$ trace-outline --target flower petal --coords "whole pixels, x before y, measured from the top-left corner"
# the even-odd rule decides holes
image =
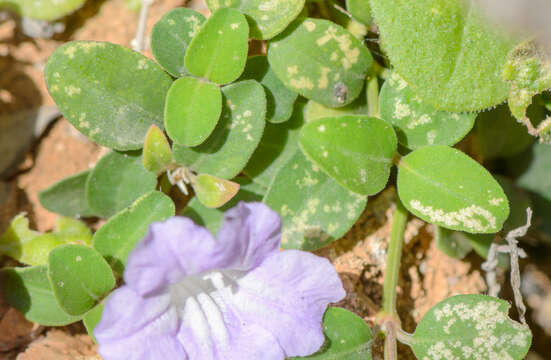
[[[242,320],[249,323],[256,324],[272,333],[277,339],[287,357],[294,356],[307,356],[318,350],[323,344],[325,339],[322,329],[322,318],[328,304],[332,302],[336,302],[344,298],[345,294],[342,284],[334,267],[328,260],[306,252],[301,251],[287,250],[273,255],[266,259],[261,265],[238,280],[239,290],[233,295],[231,300]]]
[[[178,359],[188,359],[185,350],[176,337],[179,325],[178,313],[175,308],[171,306],[171,300],[168,292],[157,296],[143,298],[131,288],[127,286],[123,286],[118,289],[108,298],[103,311],[101,320],[95,329],[94,334],[99,344],[99,352],[105,360],[155,360]]]
[[[225,213],[224,220],[218,234],[218,238],[219,246],[223,247],[229,262],[225,267],[236,270],[248,270],[256,267],[266,258],[272,254],[278,252],[281,240],[281,219],[279,215],[265,204],[257,202],[248,203],[240,202],[236,206]]]
[[[182,217],[173,217],[164,222],[153,223],[150,227],[146,236],[136,246],[129,256],[124,274],[125,283],[132,287],[138,293],[143,296],[150,294],[178,281],[186,276],[192,275],[220,267],[222,263],[227,262],[225,254],[221,252],[212,236],[206,229],[195,224],[192,220]]]

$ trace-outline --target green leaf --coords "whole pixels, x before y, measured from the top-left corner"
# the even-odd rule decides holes
[[[50,252],[48,260],[48,277],[54,293],[61,308],[71,315],[82,315],[90,309],[110,291],[115,287],[115,278],[111,269],[103,257],[95,250],[86,246],[80,245],[62,245]]]
[[[229,83],[237,79],[243,71],[247,59],[249,27],[245,18],[237,9],[223,8],[214,12],[201,27],[190,43],[185,56],[185,66],[190,74],[207,79],[218,84],[224,84]]]
[[[370,25],[373,20],[371,16],[371,9],[369,3],[370,0],[346,0],[346,7],[348,11],[352,16],[356,20],[366,25]]]
[[[4,254],[9,256],[24,264],[33,265],[45,264],[51,250],[62,244],[73,243],[89,244],[91,239],[91,231],[85,224],[77,220],[66,218],[59,218],[56,223],[56,231],[49,233],[41,233],[30,229],[28,220],[25,213],[21,213],[14,218],[5,232],[0,238],[0,254]]]
[[[264,203],[282,215],[282,247],[287,248],[307,250],[314,250],[325,246],[345,234],[360,216],[367,202],[367,198],[354,193],[344,188],[328,176],[306,158],[301,151],[297,151],[294,155],[279,171],[273,181],[264,199]]]
[[[515,118],[521,120],[527,117],[526,110],[532,102],[532,97],[551,87],[551,60],[549,60],[550,53],[542,46],[538,46],[532,41],[525,41],[512,49],[504,66],[503,71],[503,79],[509,82],[510,86],[509,93],[508,102],[511,112]]]
[[[305,154],[330,176],[346,188],[363,195],[372,195],[382,190],[387,183],[393,158],[397,148],[397,142],[395,134],[391,126],[383,120],[366,116],[354,115],[319,119],[308,123],[303,127],[300,137],[300,145]]]
[[[194,191],[200,202],[207,207],[212,208],[217,208],[225,204],[235,196],[239,189],[239,184],[228,180],[222,179],[206,174],[200,174],[191,180]]]
[[[426,221],[446,228],[474,233],[494,233],[500,230],[509,213],[509,202],[498,182],[482,166],[460,151],[446,146],[436,145],[419,148],[400,160],[397,184],[400,198],[408,210],[417,216]]]
[[[205,21],[205,17],[200,13],[188,8],[181,7],[172,10],[165,14],[153,27],[151,34],[151,49],[155,58],[162,67],[175,77],[179,77],[187,73],[184,64],[185,53],[192,39]]]
[[[216,84],[204,80],[191,77],[183,77],[174,82],[167,95],[165,111],[165,124],[166,130],[171,139],[179,144],[187,146],[195,146],[204,142],[214,129],[220,117],[222,106],[222,95],[220,90]]]
[[[286,30],[271,41],[268,48],[268,60],[273,70],[276,74],[288,88],[310,99],[330,107],[339,107],[351,103],[362,91],[367,71],[371,67],[373,60],[368,50],[350,33],[339,25],[327,20],[308,18],[300,18],[292,23]]]
[[[86,199],[85,184],[91,170],[87,170],[80,173],[73,175],[62,180],[39,192],[38,197],[41,206],[53,212],[64,216],[75,217],[86,217],[95,215],[93,211],[90,207]]]
[[[245,69],[239,80],[253,79],[258,81],[264,86],[267,102],[267,109],[266,120],[272,123],[279,123],[287,121],[290,117],[293,109],[293,105],[297,98],[298,94],[286,88],[269,66],[266,56],[252,56],[248,58]]]
[[[293,20],[299,15],[304,6],[305,0],[295,0],[291,1],[281,0],[232,0],[228,1],[214,0],[207,0],[206,2],[209,8],[213,12],[223,7],[229,7],[238,9],[248,17],[250,29],[250,36],[254,39],[262,39],[266,40],[271,38],[283,31],[289,24]]]
[[[170,217],[175,215],[175,205],[169,197],[158,191],[153,191],[140,197],[130,206],[112,217],[94,234],[93,241],[93,246],[107,261],[118,275],[122,275],[128,256],[135,246],[146,235],[149,225],[154,222],[165,221]]]
[[[122,46],[104,42],[80,41],[67,43],[57,48],[48,60],[45,71],[45,76],[48,89],[63,115],[81,132],[94,141],[104,146],[118,150],[126,150],[141,149],[145,135],[151,124],[163,127],[163,112],[166,94],[173,80],[155,62],[140,54]]]
[[[105,303],[101,302],[88,311],[84,316],[82,320],[87,332],[92,339],[97,342],[96,338],[95,338],[93,333],[97,325],[100,321],[103,312],[104,304]]]
[[[143,165],[145,169],[156,174],[158,174],[165,170],[172,162],[172,153],[170,145],[164,133],[156,126],[152,124],[146,135],[143,151]]]
[[[44,265],[20,268],[7,268],[0,270],[0,285],[1,291],[6,301],[12,306],[19,311],[30,321],[38,323],[45,326],[63,326],[80,320],[81,316],[72,316],[63,311],[58,304],[50,285],[47,275],[47,267]]]
[[[397,72],[412,86],[412,90],[426,102],[439,109],[453,112],[474,111],[488,108],[503,102],[507,95],[508,86],[500,77],[508,53],[514,44],[503,36],[503,32],[489,27],[489,23],[479,12],[475,4],[454,0],[371,0],[370,5],[380,32],[381,44]]]
[[[131,152],[123,153],[114,151],[109,153],[100,159],[91,173],[86,183],[86,196],[91,208],[98,214],[104,217],[108,217],[113,215],[128,206],[140,196],[156,188],[156,175],[146,170],[143,165],[142,159],[139,152]]]
[[[237,194],[226,204],[219,208],[208,208],[199,201],[197,197],[192,198],[180,215],[191,218],[198,225],[206,227],[212,234],[214,236],[216,236],[221,225],[225,211],[237,205],[238,201],[253,202],[258,202],[262,200],[265,190],[261,185],[257,184],[246,178],[237,178],[233,180],[241,186]]]
[[[436,232],[436,244],[437,248],[450,257],[459,259],[463,259],[473,248],[465,235],[467,235],[467,233],[446,229],[439,226],[435,226]],[[488,236],[483,234],[482,236]]]
[[[254,80],[246,80],[223,87],[222,91],[224,99],[222,113],[220,120],[210,137],[202,144],[196,147],[190,148],[175,144],[173,148],[175,160],[180,164],[189,167],[198,173],[204,173],[221,178],[230,179],[236,176],[245,166],[258,145],[265,126],[266,102],[262,86]]]
[[[503,104],[490,111],[479,113],[475,126],[479,149],[484,159],[492,159],[500,157],[510,157],[519,153],[531,145],[534,141],[534,137],[528,134],[526,127],[513,118],[507,106]],[[543,107],[534,105],[529,107],[528,112],[530,118],[537,121],[543,119]]]
[[[11,10],[22,16],[38,20],[53,21],[63,18],[63,17],[72,13],[84,5],[85,0],[44,0],[40,1],[32,0],[0,0],[0,7],[6,7]]]
[[[519,168],[518,164],[527,164],[522,169],[523,171],[517,179],[517,184],[521,187],[537,194],[548,201],[551,201],[551,145],[547,144],[534,144],[528,158],[517,158],[513,159],[512,166]]]
[[[356,100],[349,104],[343,107],[335,108],[328,107],[314,101],[310,100],[308,102],[305,109],[305,118],[307,122],[310,122],[319,119],[327,117],[337,117],[345,115],[367,115],[368,111],[367,106],[367,98],[363,92],[362,92]]]
[[[372,331],[362,318],[343,308],[329,307],[325,313],[323,319],[323,328],[326,339],[325,343],[321,350],[312,355],[304,357],[294,357],[289,359],[335,360],[371,360]]]
[[[446,299],[429,310],[419,323],[414,334],[412,348],[417,358],[446,359],[504,359],[521,360],[528,353],[532,336],[529,328],[510,319],[507,314],[510,306],[506,301],[497,298],[484,295],[458,295]]]
[[[293,113],[289,121],[282,124],[267,124],[262,138],[258,146],[247,165],[243,171],[247,176],[251,177],[253,181],[267,188],[281,167],[295,154],[298,149],[298,140],[299,132],[304,122],[304,113],[305,103],[299,100],[295,104]]]
[[[438,110],[432,106],[423,102],[411,89],[408,85],[395,71],[384,84],[380,90],[379,105],[381,118],[393,125],[400,144],[410,149],[414,149],[428,145],[453,145],[460,141],[472,128],[476,117],[476,113],[452,113]]]

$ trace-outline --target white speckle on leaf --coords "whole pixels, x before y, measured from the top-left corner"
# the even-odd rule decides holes
[[[235,30],[239,28],[239,24],[237,23],[232,23],[230,26],[232,30]]]
[[[293,65],[295,66],[291,66],[287,67],[287,71],[289,75],[290,76],[294,75],[298,73],[298,69],[297,65]]]
[[[314,22],[310,21],[305,21],[303,24],[307,30],[308,32],[312,32],[316,27],[316,24]]]
[[[432,130],[428,132],[427,133],[427,141],[430,145],[434,144],[435,139],[437,135],[437,131],[436,130]]]
[[[70,45],[64,50],[64,54],[68,56],[71,59],[73,59],[77,50],[77,47],[74,45]]]
[[[65,91],[68,96],[71,97],[74,95],[77,95],[81,93],[81,89],[72,85],[70,85],[65,87]]]
[[[489,203],[494,206],[498,206],[505,200],[502,198],[493,198],[489,200]]]
[[[398,98],[395,103],[394,112],[394,117],[398,119],[401,119],[410,115],[411,114],[411,110],[408,104],[406,104],[402,103],[401,99]]]
[[[427,115],[428,114],[424,114],[420,116],[420,117],[412,119],[409,123],[408,121],[407,128],[409,129],[413,129],[417,127],[418,126],[430,123],[432,122],[432,118]]]
[[[309,90],[313,89],[314,85],[310,79],[304,76],[299,77],[301,78],[295,79],[290,79],[290,85],[295,88],[298,89],[307,89]]]
[[[326,129],[325,125],[321,124],[323,125],[318,126],[318,132],[325,132]]]
[[[327,76],[331,70],[331,69],[325,67],[321,67],[321,73],[320,77],[318,81],[318,88],[323,89],[327,88],[328,82],[328,78]]]
[[[82,259],[82,257],[80,256],[76,256],[75,260],[76,262],[80,262]]]

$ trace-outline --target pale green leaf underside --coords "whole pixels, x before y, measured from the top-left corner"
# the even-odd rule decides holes
[[[73,12],[78,9],[84,4],[85,0],[39,0],[41,1],[33,0],[0,0],[0,7],[6,7],[22,16],[34,19],[52,21],[59,19]]]
[[[472,159],[460,151],[450,147],[438,145],[422,147],[412,152],[400,160],[397,184],[400,198],[408,210],[425,221],[454,230],[458,230],[474,233],[494,233],[500,230],[509,213],[509,207],[508,200],[501,187],[488,171]]]
[[[330,107],[339,107],[348,104],[358,97],[363,88],[365,77],[372,63],[373,59],[365,46],[349,32],[340,26],[327,20],[308,18],[300,18],[293,22],[286,30],[271,41],[268,48],[268,58],[270,65],[275,73],[288,88],[310,99]]]
[[[478,295],[461,295],[450,297],[439,303],[428,311],[417,326],[414,336],[412,348],[418,359],[505,359],[522,360],[530,347],[532,335],[528,327],[512,320],[507,316],[509,305],[506,301],[494,297]]]
[[[282,248],[294,249],[314,250],[322,247],[337,239],[346,233],[359,217],[368,201],[366,197],[354,193],[341,186],[327,175],[317,166],[308,160],[298,148],[295,153],[279,171],[275,177],[264,199],[265,203],[280,214],[282,218]]]
[[[81,132],[94,141],[104,146],[118,150],[132,150],[141,148],[147,131],[152,123],[163,128],[163,113],[166,94],[172,82],[171,77],[167,74],[152,60],[128,48],[105,42],[80,41],[66,43],[55,50],[48,60],[45,71],[45,76],[48,89],[63,115]]]
[[[271,38],[283,31],[291,21],[295,19],[300,13],[304,6],[305,0],[228,0],[206,0],[207,4],[211,11],[215,11],[220,8],[229,7],[238,9],[248,16],[250,31],[250,37],[254,39],[262,39],[266,40]]]
[[[381,43],[396,70],[411,85],[413,90],[426,102],[442,110],[455,112],[472,111],[489,108],[504,101],[507,96],[509,87],[500,77],[508,53],[514,44],[494,29],[490,29],[471,1],[445,0],[372,0],[370,4],[381,35]]]
[[[384,84],[380,92],[379,103],[380,114],[382,119],[389,122],[393,125],[400,143],[410,149],[415,149],[422,146],[431,145],[454,145],[459,141],[472,129],[477,113],[454,113],[437,110],[432,106],[423,102],[411,89],[408,85],[395,71]]]

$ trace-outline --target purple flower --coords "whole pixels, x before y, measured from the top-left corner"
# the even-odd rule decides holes
[[[146,360],[280,360],[292,356],[305,356],[316,352],[324,342],[321,322],[324,311],[329,303],[338,301],[345,296],[341,281],[329,261],[307,252],[291,250],[279,251],[281,222],[279,216],[262,203],[241,203],[226,212],[217,242],[205,228],[195,225],[189,218],[177,217],[150,226],[148,233],[129,256],[124,274],[125,284],[116,290],[107,300],[101,320],[94,333],[99,345],[99,351],[105,360],[119,359]]]

